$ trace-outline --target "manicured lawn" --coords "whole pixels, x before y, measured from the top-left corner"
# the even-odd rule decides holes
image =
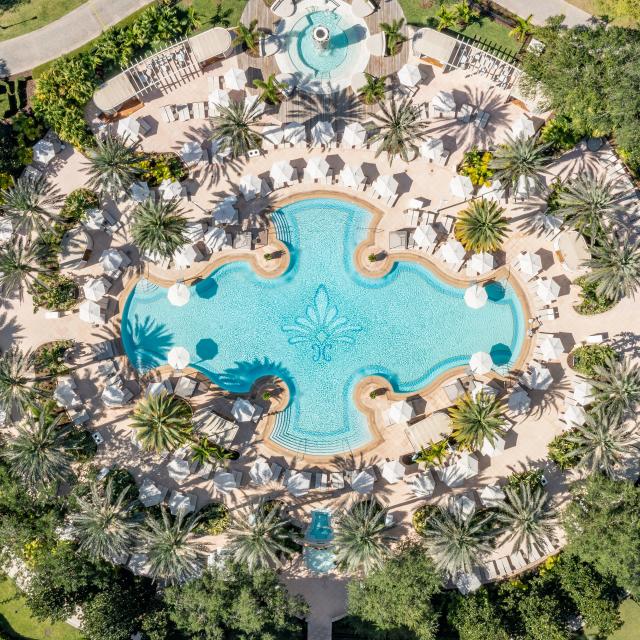
[[[639,636],[640,624],[640,604],[628,598],[621,605],[620,610],[623,621],[623,625],[619,630],[608,636],[607,640],[637,640]],[[583,634],[580,634],[576,640],[594,640],[594,637],[587,628]]]
[[[246,0],[222,0],[221,5],[221,10],[217,11],[217,2],[214,0],[181,0],[182,6],[191,6],[195,9],[201,24],[199,30],[202,31],[217,25],[213,16],[222,16],[227,21],[229,26],[234,27],[239,23],[242,12],[246,4]]]
[[[593,15],[599,15],[600,11],[598,8],[596,0],[566,0],[571,4]],[[612,22],[613,25],[631,27],[639,27],[638,23],[630,19],[618,18]]]
[[[30,640],[82,640],[83,636],[74,628],[64,623],[42,623],[32,618],[29,610],[14,584],[10,579],[0,580],[0,631],[3,637]]]
[[[57,19],[85,2],[87,0],[24,0],[20,2],[15,2],[13,7],[0,11],[0,41],[7,40],[37,29]],[[2,4],[10,4],[7,2]]]

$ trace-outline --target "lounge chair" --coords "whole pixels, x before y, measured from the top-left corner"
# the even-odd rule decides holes
[[[194,119],[206,119],[205,108],[205,102],[197,102],[192,104],[193,116]]]
[[[164,122],[169,123],[174,122],[176,119],[173,109],[173,107],[169,105],[165,105],[160,108],[160,114],[161,118]]]
[[[474,121],[475,126],[481,129],[485,129],[486,126],[491,116],[489,112],[482,111],[478,111],[478,112]]]
[[[180,105],[176,105],[176,110],[179,121],[186,121],[192,118],[191,117],[188,104],[184,104]]]
[[[485,574],[488,580],[492,580],[496,579],[499,575],[495,565],[494,561],[490,560],[485,563],[485,564],[481,566],[481,569]]]
[[[93,359],[97,361],[104,360],[109,358],[113,358],[116,354],[114,349],[113,342],[114,341],[109,340],[98,343],[90,345],[90,348],[93,354]]]
[[[470,122],[475,110],[475,107],[465,102],[460,109],[457,115],[457,119],[462,121],[464,123],[468,123]]]
[[[272,475],[271,481],[272,480],[273,482],[277,482],[282,472],[282,467],[276,463],[271,463],[269,467]]]
[[[316,489],[323,490],[323,491],[328,489],[328,475],[322,472],[314,473],[313,482],[313,488]]]
[[[189,377],[183,376],[178,381],[174,390],[174,394],[181,397],[185,399],[190,398],[194,393],[196,389],[197,385],[197,381],[194,379]]]
[[[460,380],[456,380],[450,384],[443,387],[443,390],[451,402],[454,402],[457,398],[466,393],[466,391]]]

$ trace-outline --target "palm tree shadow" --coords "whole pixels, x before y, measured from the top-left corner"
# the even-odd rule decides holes
[[[295,394],[295,385],[291,372],[281,363],[277,363],[266,356],[262,358],[257,357],[250,361],[236,361],[235,366],[230,367],[219,373],[205,372],[215,384],[233,393],[248,393],[258,379],[266,377],[277,377],[284,381],[289,388],[291,397]],[[194,368],[200,368],[196,364]]]
[[[331,94],[315,94],[298,91],[291,100],[280,103],[280,118],[281,122],[298,121],[312,128],[317,122],[325,120],[333,120],[336,129],[354,121],[362,121],[364,114],[363,104],[350,90],[341,90]]]
[[[166,325],[160,323],[148,317],[141,320],[136,315],[133,321],[127,316],[123,333],[129,336],[134,350],[132,354],[132,364],[136,369],[144,371],[154,368],[166,363],[167,359],[167,353],[174,343],[173,335],[166,329]]]
[[[22,338],[22,334],[24,327],[17,322],[17,318],[14,316],[10,316],[7,312],[3,312],[0,316],[0,348],[4,351],[17,341]]]

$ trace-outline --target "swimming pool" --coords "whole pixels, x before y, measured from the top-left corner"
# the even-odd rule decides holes
[[[321,549],[310,547],[305,547],[304,552],[305,564],[312,572],[321,574],[324,573],[329,573],[335,569],[335,554],[330,549]]]
[[[312,544],[328,544],[333,538],[333,530],[331,526],[331,513],[326,510],[313,510],[311,513],[311,522],[305,534],[305,539]]]
[[[355,247],[367,236],[371,213],[357,205],[336,199],[302,199],[276,211],[272,218],[280,239],[288,245],[292,262],[286,274],[273,280],[259,277],[244,260],[225,265],[192,287],[191,299],[183,308],[170,305],[165,289],[141,279],[123,309],[122,337],[125,350],[136,369],[143,370],[164,364],[170,347],[185,346],[191,355],[191,364],[227,391],[247,392],[258,377],[277,374],[290,387],[291,405],[278,418],[270,438],[279,445],[293,451],[327,455],[358,449],[372,439],[367,423],[352,401],[354,386],[366,375],[381,375],[388,379],[397,392],[416,392],[449,368],[467,364],[474,351],[488,351],[500,365],[507,366],[519,353],[525,333],[522,305],[511,286],[497,284],[490,288],[490,300],[481,310],[468,309],[463,300],[464,290],[445,284],[426,268],[411,262],[399,262],[384,278],[366,278],[358,273],[353,262]]]

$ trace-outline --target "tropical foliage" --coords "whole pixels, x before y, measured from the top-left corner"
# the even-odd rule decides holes
[[[493,155],[490,151],[484,151],[475,147],[464,153],[463,160],[458,169],[457,174],[468,176],[474,186],[490,186],[493,173],[490,165]]]
[[[557,116],[547,121],[540,131],[540,138],[542,142],[548,144],[551,151],[557,153],[568,151],[574,148],[581,138],[580,132],[575,129],[571,120],[566,116]]]
[[[399,19],[395,19],[390,23],[384,22],[380,22],[379,26],[381,31],[385,34],[386,46],[386,52],[388,56],[393,56],[399,53],[402,44],[407,41],[407,37],[403,34],[404,18]]]
[[[38,376],[34,370],[36,362],[33,354],[29,351],[23,351],[17,347],[13,346],[0,355],[0,408],[10,417],[15,412],[20,416],[43,395],[37,384],[48,376]]]
[[[154,200],[150,198],[136,206],[132,215],[131,234],[139,250],[145,255],[155,260],[171,260],[174,254],[187,243],[186,237],[187,219],[181,209],[177,199],[169,200]]]
[[[634,412],[637,403],[640,399],[640,367],[636,362],[631,362],[628,358],[616,359],[607,359],[605,366],[595,366],[595,376],[592,381],[595,405],[604,413],[614,418],[622,418],[629,412]]]
[[[283,91],[287,89],[287,84],[276,80],[275,74],[270,74],[266,80],[254,79],[253,83],[256,88],[260,90],[260,99],[264,102],[273,105],[279,104],[282,100],[284,95]]]
[[[608,362],[618,358],[618,354],[610,345],[602,344],[585,344],[576,348],[570,353],[573,361],[572,366],[578,372],[587,377],[592,378],[597,375],[596,368],[606,366]]]
[[[88,185],[105,197],[110,197],[117,200],[125,195],[140,173],[140,169],[137,165],[139,159],[136,151],[137,143],[130,143],[115,135],[108,133],[101,137],[97,137],[95,147],[87,151],[88,164],[87,169],[89,176]]]
[[[235,28],[236,36],[232,43],[232,46],[236,47],[240,46],[245,47],[253,54],[257,54],[261,35],[260,31],[257,28],[258,22],[255,18],[247,26],[240,22]]]
[[[41,256],[40,247],[35,243],[28,243],[23,238],[19,238],[14,242],[6,243],[0,250],[0,291],[4,297],[9,298],[17,293],[22,295],[24,288],[31,292],[39,278],[48,273],[48,269],[42,266],[40,262]]]
[[[577,462],[573,453],[577,446],[570,438],[574,433],[573,428],[555,437],[549,444],[547,448],[549,459],[555,463],[561,471],[565,471],[575,466]]]
[[[474,399],[469,393],[460,397],[449,411],[453,430],[452,435],[461,447],[471,450],[479,449],[485,440],[492,444],[496,441],[497,437],[504,435],[504,406],[497,396],[480,391]]]
[[[516,24],[514,28],[510,31],[509,35],[514,38],[518,41],[525,41],[527,37],[533,33],[533,26],[531,20],[533,16],[531,13],[527,18],[523,18],[519,16],[516,16]]]
[[[460,213],[455,224],[455,235],[467,251],[472,251],[476,253],[485,252],[494,252],[500,249],[507,235],[508,222],[504,215],[504,208],[500,207],[496,201],[481,199],[472,201],[467,208]]]
[[[358,93],[362,98],[366,105],[371,105],[383,102],[385,93],[385,83],[386,77],[377,77],[365,72],[366,84],[358,89]]]
[[[426,447],[422,446],[420,450],[415,457],[413,461],[417,463],[422,463],[429,465],[439,466],[443,464],[449,455],[450,449],[448,439],[442,439],[436,442],[432,442]]]
[[[232,158],[239,158],[254,149],[260,149],[262,142],[262,137],[257,128],[260,124],[260,114],[258,103],[249,106],[244,100],[240,102],[232,101],[229,106],[219,106],[217,115],[211,118],[211,138],[219,144],[221,149],[229,151]]]
[[[592,315],[605,312],[615,306],[616,302],[597,293],[598,285],[597,278],[587,281],[586,276],[579,276],[573,283],[580,288],[579,295],[580,299],[580,303],[574,307],[577,312],[583,315]]]

